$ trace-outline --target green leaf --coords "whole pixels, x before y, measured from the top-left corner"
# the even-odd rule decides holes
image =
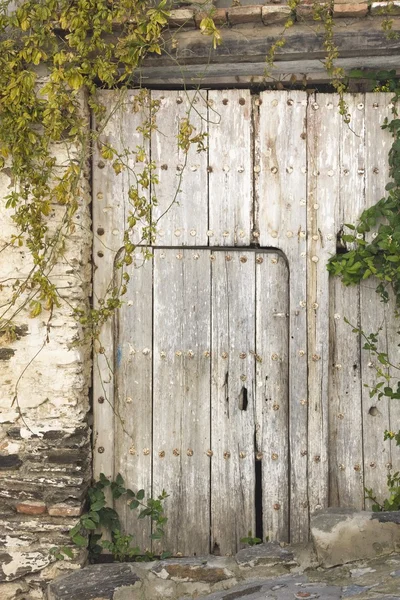
[[[82,547],[86,547],[88,542],[86,538],[79,534],[76,534],[76,535],[72,537],[73,542],[78,546],[84,548]]]
[[[89,530],[94,530],[96,529],[96,525],[91,519],[87,518],[82,520],[82,523],[85,528]]]
[[[104,507],[106,503],[104,499],[98,499],[100,500],[96,500],[92,505],[91,503],[90,509],[91,511],[96,512],[103,508]]]
[[[139,501],[135,499],[135,500],[132,501],[129,505],[130,509],[133,510],[137,508],[138,508],[139,504]]]
[[[67,556],[67,557],[72,559],[74,557],[74,553],[73,553],[72,549],[66,546],[62,546],[60,549],[61,552]]]
[[[137,499],[141,501],[141,499],[142,501],[145,495],[145,491],[142,489],[138,491],[136,495]]]
[[[124,480],[121,474],[119,472],[115,480],[115,481],[118,486],[123,486],[124,484]]]

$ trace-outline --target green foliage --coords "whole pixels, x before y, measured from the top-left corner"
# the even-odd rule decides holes
[[[244,537],[240,539],[240,542],[248,545],[251,546],[257,545],[262,543],[262,539],[257,537],[253,537],[252,532],[251,530],[250,530],[247,537]]]
[[[378,279],[379,283],[377,289],[383,302],[389,302],[388,286],[392,287],[395,293],[397,306],[400,307],[400,157],[400,119],[397,115],[397,104],[400,94],[400,89],[396,88],[396,92],[393,98],[393,120],[386,119],[382,127],[390,132],[393,138],[393,142],[389,154],[389,163],[391,180],[386,186],[387,195],[381,199],[373,206],[363,211],[357,224],[345,224],[347,231],[341,238],[343,242],[353,244],[354,248],[343,254],[336,255],[329,260],[328,269],[334,276],[340,276],[344,285],[354,285],[372,276]]]
[[[387,486],[389,494],[390,494],[388,498],[383,501],[383,503],[379,503],[372,489],[365,489],[366,494],[365,498],[373,502],[372,507],[373,512],[390,511],[396,511],[400,510],[400,472],[397,472],[392,475],[388,473],[387,480]]]
[[[100,474],[100,478],[89,490],[88,494],[89,504],[88,511],[81,516],[78,522],[69,532],[71,540],[78,548],[88,548],[92,557],[97,556],[104,550],[108,550],[113,555],[115,560],[120,561],[133,558],[138,561],[153,560],[155,555],[148,550],[144,550],[133,544],[134,536],[122,532],[118,513],[112,508],[107,505],[105,490],[109,489],[113,500],[125,498],[130,509],[137,512],[137,519],[149,518],[152,523],[152,533],[149,538],[156,540],[162,539],[167,518],[164,516],[163,503],[168,496],[165,491],[155,499],[150,497],[145,501],[145,493],[143,489],[134,492],[126,487],[122,476],[118,474],[115,481],[110,481],[104,474]],[[52,548],[51,553],[56,559],[73,558],[73,550],[65,546],[60,548]],[[102,540],[102,533],[93,533],[100,528],[108,530],[111,540]],[[169,554],[164,552],[161,557],[166,558]]]
[[[389,91],[394,94],[392,100],[392,119],[386,118],[381,128],[390,131],[393,141],[389,153],[389,172],[391,180],[387,184],[385,189],[387,194],[371,207],[363,211],[357,224],[345,224],[346,232],[341,237],[342,242],[351,244],[353,248],[342,254],[338,254],[329,260],[328,269],[332,275],[340,276],[344,285],[355,285],[373,276],[378,282],[376,289],[382,302],[389,303],[389,287],[393,289],[396,305],[394,309],[399,317],[400,299],[400,121],[397,110],[397,104],[400,98],[400,87],[395,71],[382,71],[374,74],[356,70],[351,74],[356,78],[362,78],[374,81],[376,91]],[[400,381],[396,374],[400,371],[400,366],[391,362],[387,353],[379,350],[379,338],[380,328],[377,332],[367,333],[352,324],[352,331],[363,339],[363,348],[375,359],[371,364],[376,370],[376,380],[370,388],[370,398],[376,396],[379,401],[384,397],[393,400],[400,400]],[[400,473],[387,474],[388,498],[379,503],[372,489],[365,489],[367,499],[373,502],[372,511],[400,510]],[[400,446],[400,431],[385,431],[384,440],[394,440]]]

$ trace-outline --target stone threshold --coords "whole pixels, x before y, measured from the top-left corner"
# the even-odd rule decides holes
[[[313,515],[311,527],[312,544],[288,545],[275,542],[258,545],[241,550],[233,557],[210,556],[179,559],[175,558],[147,563],[120,563],[91,565],[50,583],[47,593],[48,600],[185,600],[201,597],[205,600],[265,599],[316,598],[331,600],[350,597],[392,600],[400,597],[400,512],[376,513],[346,509],[329,509]],[[397,590],[399,595],[387,595]]]

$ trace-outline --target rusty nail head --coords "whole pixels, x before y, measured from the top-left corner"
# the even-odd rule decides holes
[[[239,100],[239,104],[242,105],[244,105],[246,101],[245,100],[244,98],[240,98]]]
[[[173,451],[173,455],[175,456],[179,456],[180,454],[179,449],[175,448]]]
[[[261,264],[263,263],[263,258],[259,256],[256,258],[256,263]]]
[[[100,227],[97,230],[97,234],[100,236],[104,235],[105,231],[104,228]]]
[[[101,395],[98,399],[98,403],[103,404],[105,402],[105,398],[102,396]]]
[[[242,263],[246,263],[247,261],[247,257],[245,256],[241,256],[240,260]]]
[[[357,465],[354,465],[354,470],[356,471],[360,471],[361,469],[360,465],[359,464],[355,464]]]
[[[181,104],[183,101],[181,97],[177,97],[176,102],[177,104]]]
[[[279,410],[279,404],[275,403],[274,405],[273,403],[273,410],[275,411]]]
[[[206,451],[206,455],[210,457],[214,456],[213,455],[213,451],[210,449]]]
[[[187,455],[189,456],[193,456],[193,450],[189,448],[188,450],[187,448]]]
[[[246,453],[242,451],[239,453],[239,457],[242,459],[246,457]]]
[[[103,454],[105,450],[104,447],[100,446],[99,448],[98,446],[98,453],[102,454],[102,452]]]
[[[98,251],[97,254],[97,256],[101,258],[104,257],[104,253],[102,251]]]
[[[278,454],[276,453],[272,453],[271,457],[273,461],[274,460],[277,460],[278,458]]]
[[[317,456],[314,456],[314,462],[320,462],[320,460],[321,460],[319,455],[315,455]]]
[[[274,510],[280,510],[281,507],[279,503],[275,503],[273,506]]]
[[[159,457],[162,458],[166,457],[165,456],[165,451],[160,451],[159,453]]]
[[[263,453],[261,452],[257,452],[256,455],[256,459],[257,461],[261,461],[263,457]]]
[[[224,459],[226,459],[230,458],[231,455],[229,451],[225,451],[227,452],[224,452],[223,457],[224,455]]]
[[[105,167],[105,163],[103,161],[99,161],[97,165],[99,169],[103,169]]]

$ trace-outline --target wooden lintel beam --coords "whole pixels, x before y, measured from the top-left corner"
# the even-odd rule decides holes
[[[282,27],[257,26],[244,26],[221,30],[222,44],[213,50],[210,38],[201,34],[199,30],[182,30],[166,34],[164,49],[162,56],[146,59],[141,72],[144,80],[158,79],[162,81],[186,81],[188,77],[196,80],[221,76],[240,77],[259,77],[265,73],[265,58],[272,45],[282,35]],[[389,39],[382,27],[382,17],[368,17],[361,19],[339,19],[335,21],[334,40],[339,50],[340,60],[344,68],[366,67],[379,69],[399,66],[400,38]],[[323,25],[312,22],[306,23],[296,23],[285,35],[286,42],[276,55],[274,75],[289,73],[322,74],[324,70],[322,63],[325,54],[323,47]],[[394,16],[391,31],[400,33],[400,18]]]

